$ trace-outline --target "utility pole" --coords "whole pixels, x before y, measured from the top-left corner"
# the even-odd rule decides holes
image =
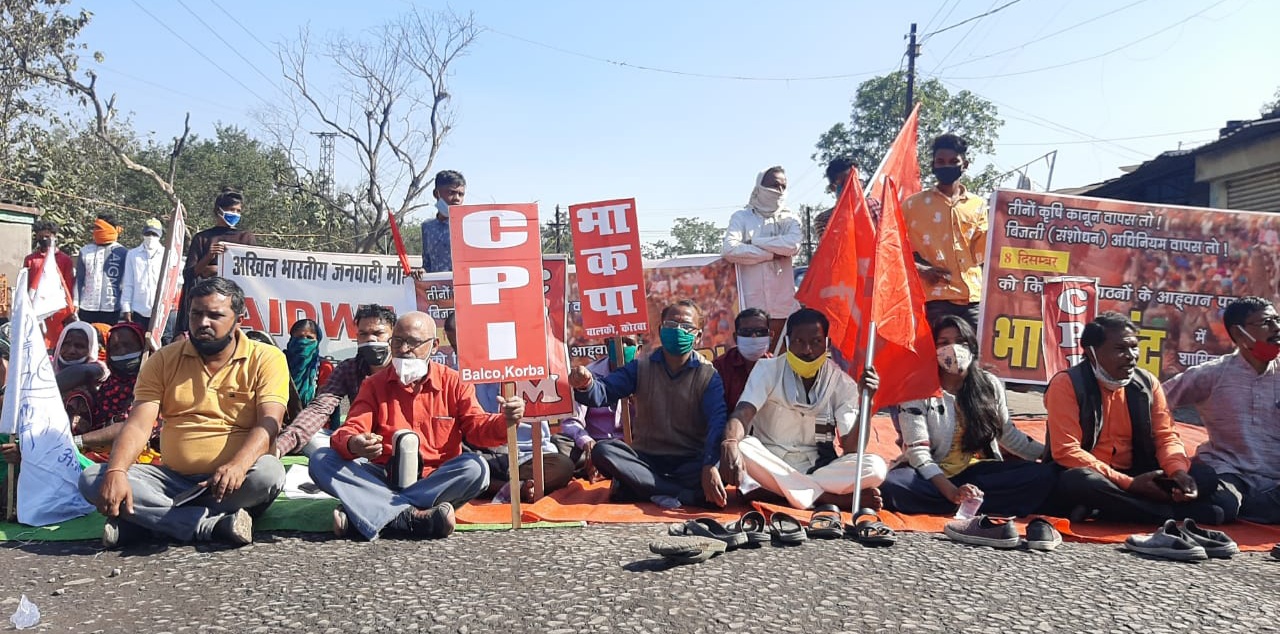
[[[812,224],[812,214],[813,208],[807,204],[802,207],[804,218],[805,242],[806,264],[811,263],[813,256],[814,246]]]
[[[915,73],[915,62],[920,53],[920,48],[917,42],[917,24],[912,22],[910,30],[908,48],[906,53],[908,60],[906,98],[906,103],[904,111],[904,120],[910,116],[914,103]]]
[[[335,169],[335,146],[336,132],[322,132],[310,133],[320,139],[320,159],[319,172],[321,179],[320,187],[325,195],[332,199],[334,195]]]
[[[555,229],[556,253],[563,253],[562,246],[562,235],[563,237],[562,229],[563,225],[561,219],[561,206],[557,203],[556,208],[555,222],[553,225]]]

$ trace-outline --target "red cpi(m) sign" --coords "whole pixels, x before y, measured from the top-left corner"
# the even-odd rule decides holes
[[[546,378],[549,373],[542,276],[541,248],[536,204],[508,204],[504,205],[468,205],[450,207],[450,216],[458,338],[467,343],[461,347],[458,364],[462,379],[471,382],[513,381]]]
[[[1097,278],[1075,276],[1045,277],[1042,298],[1042,310],[1044,318],[1044,359],[1047,377],[1051,377],[1081,362],[1085,356],[1080,340],[1084,327],[1097,316]]]

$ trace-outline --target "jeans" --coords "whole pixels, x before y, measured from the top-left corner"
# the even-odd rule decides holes
[[[984,492],[981,512],[992,515],[1011,516],[1024,516],[1043,511],[1041,507],[1053,490],[1059,469],[1055,465],[1042,463],[990,461],[974,464],[949,479],[956,487],[970,483]],[[886,509],[902,513],[941,515],[953,513],[958,505],[945,498],[931,480],[922,477],[911,466],[902,466],[891,471],[880,488]]]
[[[1255,488],[1235,474],[1225,473],[1218,476],[1222,486],[1213,495],[1213,502],[1223,508],[1226,515],[1226,522],[1237,518],[1257,523],[1272,524],[1280,524],[1280,484],[1266,488]]]
[[[1220,480],[1213,469],[1201,463],[1193,462],[1188,474],[1195,480],[1199,495],[1196,500],[1180,503],[1155,501],[1129,493],[1098,472],[1088,468],[1074,468],[1065,470],[1060,474],[1054,498],[1074,506],[1081,506],[1099,511],[1099,518],[1142,523],[1159,523],[1169,519],[1191,518],[1200,523],[1217,524],[1225,519],[1225,510],[1212,502]]]
[[[597,442],[591,454],[591,459],[599,473],[613,480],[616,487],[611,497],[615,502],[630,501],[647,501],[656,496],[667,496],[676,498],[684,505],[705,505],[706,501],[701,482],[702,461],[700,456],[663,456],[639,453],[622,441],[616,439]]]
[[[405,511],[431,508],[445,502],[457,507],[465,504],[486,490],[489,480],[488,467],[479,455],[466,453],[446,461],[426,477],[400,491],[393,491],[387,482],[386,468],[363,459],[346,461],[335,450],[326,447],[316,450],[309,458],[309,474],[318,487],[341,501],[348,519],[366,539],[375,540],[380,531]]]
[[[210,494],[203,495],[182,506],[173,506],[173,499],[208,478],[211,474],[183,475],[165,467],[146,464],[135,464],[128,467],[127,478],[132,489],[134,512],[120,514],[120,519],[181,541],[208,540],[216,523],[224,516],[246,508],[255,518],[267,509],[284,487],[285,469],[275,456],[265,455],[258,458],[238,489],[217,503]],[[80,477],[79,486],[81,494],[88,500],[97,500],[107,464],[96,464],[86,468]]]

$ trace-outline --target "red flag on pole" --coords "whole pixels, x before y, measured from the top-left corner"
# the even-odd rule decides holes
[[[396,252],[403,269],[405,276],[411,275],[411,267],[408,260],[406,250],[400,232],[397,218],[391,210],[388,210],[388,218],[391,232]]]
[[[888,178],[875,251],[875,259],[870,286],[872,290],[870,316],[877,326],[874,364],[880,377],[880,388],[875,395],[876,408],[931,396],[940,390],[934,341],[926,316],[924,290],[915,266],[900,205],[896,183]]]
[[[861,329],[870,310],[870,290],[864,283],[870,271],[875,247],[875,230],[856,169],[851,171],[848,181],[834,209],[825,234],[819,243],[796,297],[803,305],[818,310],[826,315],[830,323],[829,337],[832,345],[850,361],[850,368],[862,367],[858,360],[863,357],[862,340],[866,338]]]
[[[890,177],[898,186],[898,202],[922,190],[918,156],[918,120],[920,105],[918,102],[914,107],[884,158],[869,182],[870,194],[873,199],[884,201],[884,177]]]

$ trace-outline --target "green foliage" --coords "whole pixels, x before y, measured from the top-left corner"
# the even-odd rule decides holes
[[[906,110],[906,73],[900,71],[871,79],[860,84],[853,99],[850,121],[836,123],[819,137],[813,159],[823,165],[838,156],[851,156],[868,176],[879,165],[902,126]],[[915,98],[921,105],[919,124],[919,153],[922,175],[927,179],[931,166],[930,144],[935,137],[948,132],[960,135],[969,142],[969,160],[977,162],[994,155],[995,143],[1003,123],[994,104],[966,90],[952,94],[938,79],[927,79],[916,83]],[[984,177],[971,172],[968,181],[981,181]]]
[[[1261,109],[1261,113],[1264,117],[1268,115],[1280,115],[1280,89],[1278,89],[1274,95],[1272,100],[1264,104]]]
[[[675,219],[671,232],[673,241],[661,240],[642,245],[642,251],[645,258],[652,259],[664,259],[683,255],[720,253],[723,241],[724,229],[713,222],[694,218],[682,217]]]

